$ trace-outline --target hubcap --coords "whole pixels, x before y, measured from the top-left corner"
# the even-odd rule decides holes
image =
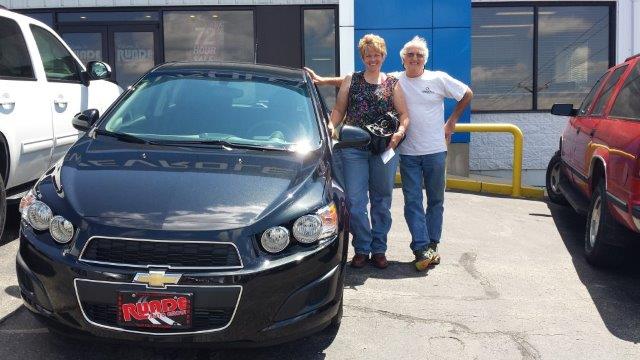
[[[558,186],[560,177],[560,163],[556,163],[553,167],[551,171],[550,178],[550,185],[551,189],[554,193],[558,194],[559,192]]]
[[[599,226],[601,215],[601,209],[602,203],[601,198],[599,195],[595,200],[591,216],[590,228],[589,235],[589,239],[590,245],[592,249],[596,242],[598,233]]]

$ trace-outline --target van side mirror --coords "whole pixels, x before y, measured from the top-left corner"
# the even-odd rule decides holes
[[[99,116],[99,111],[95,109],[89,109],[75,115],[72,121],[72,124],[74,128],[80,131],[86,131],[98,120]]]
[[[578,110],[573,108],[573,104],[554,104],[551,109],[551,114],[555,115],[564,116],[573,116],[577,115]]]
[[[86,70],[82,75],[83,82],[85,86],[89,86],[89,82],[92,80],[103,80],[110,79],[112,71],[109,65],[101,61],[92,61],[87,63]]]
[[[371,139],[369,133],[362,129],[361,128],[348,125],[344,125],[340,130],[338,142],[333,146],[334,149],[347,148],[363,147],[368,145]]]

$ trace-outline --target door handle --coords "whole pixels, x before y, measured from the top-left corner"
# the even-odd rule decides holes
[[[54,104],[55,104],[61,107],[65,107],[67,104],[67,102],[63,95],[58,95],[54,100]]]
[[[15,106],[15,102],[10,96],[8,93],[4,93],[0,98],[0,106],[5,110],[10,110]]]

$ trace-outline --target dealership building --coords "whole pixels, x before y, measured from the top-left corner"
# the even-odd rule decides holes
[[[595,1],[385,0],[0,0],[0,5],[36,18],[54,28],[76,52],[83,62],[102,60],[113,66],[115,80],[125,88],[154,65],[169,61],[233,61],[266,63],[296,67],[309,66],[324,75],[344,74],[363,68],[356,47],[358,39],[366,33],[376,33],[386,38],[389,53],[383,69],[389,71],[402,69],[398,52],[404,43],[416,35],[426,38],[430,49],[428,69],[445,71],[470,85],[475,95],[471,108],[459,121],[475,123],[514,123],[524,132],[523,182],[533,185],[543,185],[546,164],[558,147],[558,141],[567,120],[548,114],[553,103],[572,103],[577,107],[584,96],[607,68],[640,51],[640,0]],[[478,134],[456,134],[450,148],[449,171],[461,175],[472,173],[500,177],[510,177],[513,147],[511,134]],[[323,92],[331,104],[335,96],[335,89],[323,88]],[[447,101],[446,108],[449,113],[455,104]]]

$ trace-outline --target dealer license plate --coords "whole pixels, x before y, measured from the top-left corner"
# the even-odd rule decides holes
[[[119,325],[124,327],[143,328],[180,329],[186,329],[191,327],[192,321],[192,294],[178,293],[150,292],[119,292],[117,301],[118,307],[118,316],[117,321]]]

